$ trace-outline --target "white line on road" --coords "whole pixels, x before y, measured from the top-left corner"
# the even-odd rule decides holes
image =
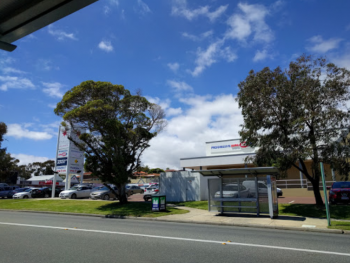
[[[177,237],[161,236],[141,234],[123,232],[109,231],[98,230],[82,229],[71,228],[40,225],[21,224],[15,223],[0,222],[0,225],[24,226],[30,227],[67,230],[85,232],[102,233],[110,234],[125,235],[132,236],[145,237],[163,239],[177,240],[186,241],[198,242],[219,244],[226,243],[226,245],[245,246],[249,247],[253,247],[284,250],[303,252],[314,253],[334,255],[346,256],[350,257],[350,253],[344,253],[328,251],[324,251],[298,248],[284,247],[264,245],[244,243],[233,242],[221,241],[210,240],[194,239]]]

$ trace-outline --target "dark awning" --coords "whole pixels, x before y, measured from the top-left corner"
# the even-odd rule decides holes
[[[9,44],[24,37],[54,22],[91,4],[98,0],[0,0],[0,49],[12,51],[16,48],[16,46]]]
[[[258,167],[254,168],[245,168],[227,169],[207,170],[203,170],[191,171],[200,173],[204,176],[237,176],[254,175],[258,176],[259,175],[275,175],[279,173],[277,168],[273,167]]]

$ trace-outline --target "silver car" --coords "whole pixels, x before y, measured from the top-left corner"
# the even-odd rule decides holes
[[[108,200],[110,200],[111,198],[114,200],[117,198],[115,194],[107,187],[105,186],[101,186],[96,190],[92,192],[91,191],[90,198],[95,200],[97,199]],[[111,187],[117,192],[117,188],[115,186]]]
[[[62,191],[59,195],[60,198],[63,199],[70,198],[68,199],[84,198],[88,198],[90,195],[92,189],[91,188],[91,187],[83,185],[81,186],[79,185],[71,187],[69,190],[66,190]]]

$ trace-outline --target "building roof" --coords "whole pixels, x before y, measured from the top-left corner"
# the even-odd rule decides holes
[[[227,169],[207,170],[192,171],[194,172],[198,172],[202,174],[204,176],[235,176],[256,175],[275,175],[279,173],[277,168],[273,167],[258,167],[254,168],[245,168]]]
[[[53,180],[55,175],[42,175],[40,176],[34,176],[27,180],[28,181],[38,181]],[[57,182],[61,182],[64,180],[58,175],[56,175],[56,180]]]
[[[50,24],[75,12],[97,1],[98,0],[0,0],[0,49],[8,51],[13,51],[17,46],[9,44],[24,37]]]

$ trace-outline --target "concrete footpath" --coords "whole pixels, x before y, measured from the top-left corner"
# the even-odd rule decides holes
[[[181,209],[189,210],[189,213],[164,216],[155,218],[150,218],[147,220],[152,220],[174,222],[206,224],[223,225],[235,226],[250,227],[266,228],[290,230],[296,230],[318,232],[323,232],[343,234],[349,234],[350,231],[345,231],[334,229],[327,229],[327,220],[325,219],[289,216],[280,216],[276,219],[272,219],[266,215],[262,215],[258,217],[256,215],[244,214],[221,215],[204,210],[186,207],[177,206],[176,208]],[[137,218],[140,219],[147,219],[145,218]]]

